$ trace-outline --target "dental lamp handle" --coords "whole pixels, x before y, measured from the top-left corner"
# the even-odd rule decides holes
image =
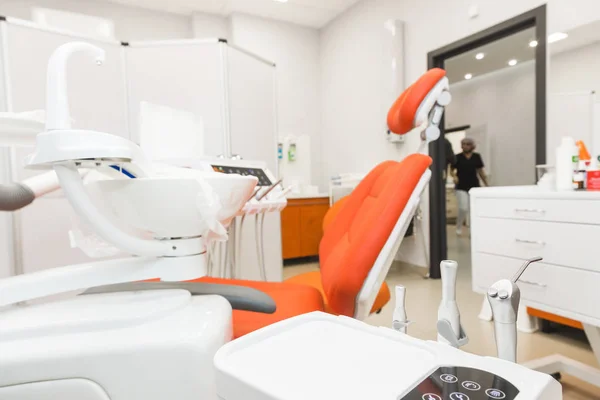
[[[48,64],[46,102],[47,111],[46,130],[71,129],[71,120],[69,108],[66,78],[67,71],[66,64],[72,54],[78,52],[85,52],[95,59],[96,65],[102,65],[105,60],[105,51],[99,47],[85,42],[73,42],[60,46],[52,55]]]

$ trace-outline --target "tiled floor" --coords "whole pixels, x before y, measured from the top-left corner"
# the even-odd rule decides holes
[[[479,320],[477,316],[484,298],[471,290],[470,242],[467,234],[457,237],[453,230],[448,230],[449,258],[459,262],[459,267],[457,296],[463,325],[471,341],[462,349],[477,354],[491,356],[495,355],[495,347],[492,323]],[[409,334],[422,339],[435,340],[436,332],[437,309],[441,298],[441,281],[424,279],[426,270],[397,263],[392,268],[386,281],[392,289],[397,283],[407,287],[407,311],[409,318],[415,322],[409,328]],[[548,335],[543,333],[527,334],[518,333],[518,361],[523,362],[558,353],[593,366],[598,366],[588,344],[584,341],[566,337],[559,334]],[[600,400],[600,390],[570,377],[562,377],[564,400]],[[390,326],[392,318],[392,300],[379,315],[372,315],[366,322],[374,325]],[[318,268],[318,264],[306,264],[284,268],[284,276],[287,277]]]

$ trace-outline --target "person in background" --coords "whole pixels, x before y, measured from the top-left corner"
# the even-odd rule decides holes
[[[448,170],[456,163],[456,157],[453,150],[451,142],[445,137],[444,138],[445,144],[446,164],[444,169],[443,178],[446,182]]]
[[[458,235],[462,235],[462,228],[465,223],[469,215],[469,205],[470,201],[468,192],[474,187],[480,187],[479,177],[484,185],[488,186],[487,177],[484,170],[484,164],[481,155],[475,152],[475,143],[471,138],[466,138],[461,141],[462,153],[457,154],[455,162],[451,169],[451,174],[455,184],[458,208],[456,231]]]

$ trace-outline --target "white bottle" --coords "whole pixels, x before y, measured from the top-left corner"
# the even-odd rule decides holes
[[[571,137],[563,137],[560,145],[556,150],[556,189],[560,191],[565,191],[574,190],[573,177],[578,160],[579,150],[573,138]]]
[[[442,282],[442,299],[438,311],[438,320],[448,320],[457,339],[460,337],[460,315],[456,300],[456,284],[458,263],[454,261],[445,260],[440,263],[441,276]],[[440,335],[438,335],[438,342],[449,344],[449,342]]]
[[[396,302],[395,307],[393,314],[393,329],[406,334],[408,322],[406,310],[405,306],[405,302],[406,288],[400,284],[395,287]]]

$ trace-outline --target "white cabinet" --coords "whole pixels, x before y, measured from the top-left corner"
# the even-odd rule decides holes
[[[536,256],[544,257],[543,262],[532,264],[519,281],[524,304],[551,313],[595,325],[600,325],[600,309],[596,306],[600,301],[600,261],[598,254],[600,231],[600,192],[555,192],[535,187],[526,186],[520,187],[478,188],[470,191],[472,226],[472,289],[483,294],[492,283],[503,278],[510,278],[517,270],[524,260]]]

